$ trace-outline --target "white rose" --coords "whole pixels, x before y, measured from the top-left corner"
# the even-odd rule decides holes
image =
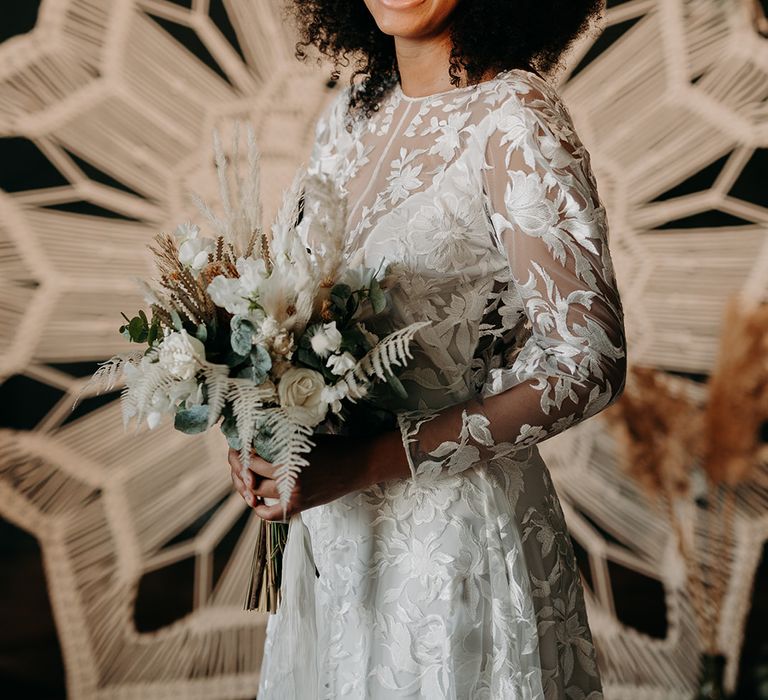
[[[352,354],[348,352],[343,352],[345,353],[331,355],[327,360],[326,364],[333,374],[342,375],[353,368],[356,364],[356,360]]]
[[[336,352],[340,347],[342,340],[341,332],[336,328],[336,321],[324,324],[315,333],[311,339],[311,345],[314,352],[320,357],[324,358],[330,353]]]
[[[179,242],[179,261],[195,270],[200,270],[208,263],[208,254],[214,251],[214,243],[213,239],[202,237],[198,237],[200,230],[198,226],[189,222],[185,222],[177,227],[174,233]]]
[[[317,425],[325,418],[328,408],[328,403],[324,398],[323,390],[325,386],[324,377],[318,372],[312,369],[295,367],[285,371],[280,379],[278,386],[278,395],[282,406],[303,408],[307,410],[310,418],[310,425]]]
[[[205,360],[205,347],[202,342],[182,329],[180,332],[167,332],[159,350],[159,364],[178,380],[186,381],[194,377],[200,363]]]

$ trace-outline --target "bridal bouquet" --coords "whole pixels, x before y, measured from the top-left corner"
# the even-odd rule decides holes
[[[121,353],[102,363],[91,379],[99,391],[112,389],[118,377],[124,379],[121,401],[124,422],[156,428],[166,415],[172,416],[175,428],[186,433],[200,433],[219,424],[231,447],[238,450],[245,469],[250,463],[252,449],[276,466],[276,482],[284,513],[296,480],[314,444],[311,437],[318,432],[343,433],[346,419],[368,407],[370,417],[382,414],[370,397],[371,385],[378,380],[401,395],[402,388],[393,371],[412,357],[408,345],[423,323],[415,323],[377,337],[368,322],[385,310],[392,277],[389,267],[369,268],[345,246],[346,201],[328,177],[301,173],[294,179],[268,236],[260,225],[258,159],[253,130],[248,128],[248,168],[245,179],[235,170],[233,184],[218,134],[214,130],[214,150],[224,217],[219,218],[199,196],[192,197],[213,231],[208,237],[193,223],[180,224],[171,235],[160,233],[151,247],[159,278],[140,282],[150,312],[140,311],[119,329],[132,342],[147,345],[142,351]],[[282,557],[290,523],[260,521],[245,608],[276,613],[280,600]],[[235,123],[233,157],[237,163],[238,127]]]

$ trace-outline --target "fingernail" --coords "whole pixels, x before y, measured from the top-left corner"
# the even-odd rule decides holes
[[[254,499],[255,501],[253,494],[249,493],[246,496],[246,500],[249,505],[253,506],[254,504]]]

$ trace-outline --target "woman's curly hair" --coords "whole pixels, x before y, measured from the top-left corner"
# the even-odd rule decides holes
[[[462,69],[470,83],[480,80],[490,71],[497,73],[511,68],[522,68],[544,74],[559,66],[563,54],[582,33],[588,30],[593,20],[601,17],[606,0],[461,0],[453,13],[450,32],[452,47],[449,70],[451,84],[460,87]],[[393,37],[385,34],[379,29],[363,0],[291,0],[288,10],[297,21],[300,38],[296,45],[296,58],[306,60],[305,48],[311,45],[333,61],[332,80],[338,80],[341,66],[349,66],[351,57],[355,59],[355,69],[349,82],[354,88],[357,75],[366,77],[350,94],[349,110],[370,117],[389,88],[399,80]]]

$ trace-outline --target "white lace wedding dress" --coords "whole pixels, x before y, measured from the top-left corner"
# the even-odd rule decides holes
[[[375,267],[381,258],[395,264],[401,275],[391,311],[399,325],[423,319],[433,323],[417,336],[415,357],[402,377],[413,403],[398,418],[413,476],[380,483],[303,512],[319,577],[315,579],[316,638],[309,640],[316,654],[318,698],[526,700],[602,698],[601,682],[576,563],[560,503],[536,444],[607,407],[623,389],[626,363],[623,313],[608,246],[606,220],[587,153],[574,130],[571,118],[554,87],[535,73],[512,68],[485,82],[424,97],[408,97],[397,84],[384,98],[379,111],[348,133],[343,124],[348,88],[341,92],[316,125],[316,142],[308,168],[332,174],[349,194],[348,227],[353,247],[365,249],[366,264]],[[281,633],[279,612],[268,621],[259,700],[287,698],[269,669],[275,638]],[[308,659],[292,660],[304,670]]]

